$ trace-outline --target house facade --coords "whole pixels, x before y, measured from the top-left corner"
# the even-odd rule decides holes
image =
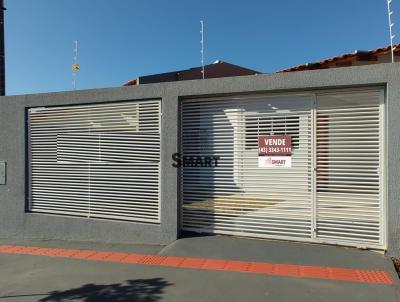
[[[176,240],[184,232],[237,235],[242,236],[340,245],[381,250],[393,255],[400,255],[399,217],[400,209],[399,171],[400,115],[400,65],[396,63],[342,68],[185,81],[167,82],[107,89],[2,97],[0,115],[0,154],[2,181],[0,185],[0,237],[98,241],[120,243],[144,242],[164,244]]]

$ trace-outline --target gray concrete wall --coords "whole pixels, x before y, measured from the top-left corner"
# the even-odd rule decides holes
[[[8,169],[6,185],[0,185],[0,237],[59,239],[113,242],[129,242],[168,243],[177,238],[179,230],[179,205],[178,170],[172,167],[171,155],[179,150],[179,101],[184,98],[253,93],[267,93],[367,86],[385,86],[387,93],[387,176],[388,250],[390,254],[400,254],[400,188],[398,184],[400,165],[400,154],[398,150],[400,143],[400,63],[344,68],[264,75],[153,84],[117,88],[6,97],[0,97],[0,160],[6,160]],[[26,175],[26,126],[25,119],[26,109],[30,107],[41,106],[107,102],[126,100],[154,99],[161,98],[163,107],[161,149],[162,149],[161,220],[160,225],[65,217],[30,213],[24,212],[27,200]]]
[[[157,243],[162,244],[169,243],[177,238],[177,191],[169,188],[177,188],[177,170],[170,165],[170,154],[177,151],[178,126],[176,122],[178,115],[178,97],[173,95],[166,95],[165,86],[160,86],[134,90],[129,88],[107,89],[75,92],[17,96],[4,97],[0,99],[0,157],[7,162],[7,180],[6,185],[0,186],[0,237],[77,240],[81,241],[126,242]],[[60,105],[119,101],[123,100],[156,99],[162,99],[163,104],[162,133],[161,137],[162,151],[161,157],[162,161],[161,174],[162,181],[161,194],[161,224],[158,225],[69,217],[31,213],[26,213],[25,209],[27,202],[27,171],[26,164],[27,160],[26,149],[26,124],[25,117],[27,108],[39,106]]]

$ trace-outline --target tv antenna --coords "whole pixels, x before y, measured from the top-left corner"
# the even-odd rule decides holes
[[[73,79],[72,83],[73,87],[73,90],[76,90],[76,84],[77,72],[79,71],[80,67],[81,66],[77,63],[78,55],[78,40],[74,41],[73,58],[72,70],[73,72]]]
[[[204,59],[204,24],[203,20],[200,20],[201,28],[200,32],[201,34],[201,42],[200,40],[201,46],[201,51],[200,49],[201,57],[202,75],[202,79],[206,78],[205,77]]]
[[[393,64],[394,62],[394,53],[393,40],[395,37],[396,36],[392,33],[393,31],[392,29],[394,25],[394,23],[392,23],[392,16],[393,12],[391,9],[391,4],[392,0],[387,0],[388,19],[389,25],[390,42],[391,52],[391,60]]]

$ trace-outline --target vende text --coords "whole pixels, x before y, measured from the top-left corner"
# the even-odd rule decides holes
[[[259,156],[263,156],[267,155],[276,156],[291,155],[292,149],[291,136],[281,136],[261,135],[258,139],[258,143],[259,151],[258,149]]]

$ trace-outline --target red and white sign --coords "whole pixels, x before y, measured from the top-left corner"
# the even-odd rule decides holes
[[[291,159],[292,147],[291,136],[264,135],[260,135],[258,139],[258,146],[259,162],[258,166],[264,168],[290,168],[292,165],[292,157]]]
[[[258,148],[259,156],[290,156],[292,152],[291,136],[283,136],[265,135],[261,135],[258,139]]]

